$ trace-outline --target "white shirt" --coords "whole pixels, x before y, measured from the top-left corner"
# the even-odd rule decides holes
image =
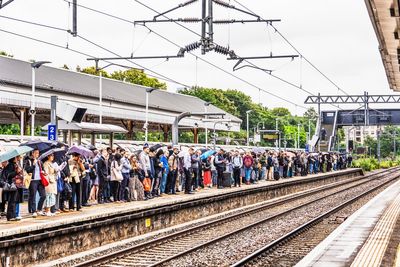
[[[188,169],[192,167],[191,158],[191,157],[190,153],[186,153],[184,156],[184,168],[187,169]]]

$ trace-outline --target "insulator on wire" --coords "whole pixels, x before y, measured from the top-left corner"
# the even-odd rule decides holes
[[[228,55],[230,53],[229,48],[218,45],[215,45],[214,50],[216,52],[224,55]]]
[[[232,7],[230,4],[220,0],[213,0],[213,2],[219,5],[230,8],[231,7]]]
[[[186,46],[185,47],[186,52],[188,52],[196,49],[200,47],[201,45],[201,43],[200,42],[196,42],[191,44],[190,44]]]
[[[181,7],[189,5],[194,3],[198,1],[199,0],[191,0],[187,1],[179,5]]]
[[[192,23],[201,21],[201,19],[197,18],[180,18],[182,19],[178,19],[183,22]]]
[[[231,19],[233,20],[216,20],[212,22],[215,24],[230,24],[235,22],[235,20]]]

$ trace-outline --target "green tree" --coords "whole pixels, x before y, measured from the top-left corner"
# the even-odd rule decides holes
[[[110,74],[104,70],[95,70],[97,69],[93,66],[89,67],[82,69],[79,68],[79,72],[80,72],[97,76],[99,76],[101,72],[102,76],[102,77],[109,78],[111,78]]]
[[[303,115],[303,117],[308,118],[306,119],[316,120],[318,118],[318,114],[314,108],[312,107],[308,109],[307,110]]]
[[[166,83],[163,83],[159,81],[155,78],[151,78],[147,76],[144,72],[136,69],[128,69],[130,70],[120,71],[115,71],[115,72],[111,74],[111,78],[114,79],[123,81],[131,83],[145,86],[158,89],[163,89],[165,90],[167,88]]]
[[[8,53],[4,51],[0,51],[0,56],[6,56],[11,58],[15,57],[13,55],[9,54]]]

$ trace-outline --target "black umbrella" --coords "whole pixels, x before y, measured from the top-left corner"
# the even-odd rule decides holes
[[[132,153],[136,155],[136,156],[140,156],[138,155],[144,150],[137,150]]]
[[[20,144],[20,146],[26,146],[30,147],[34,149],[37,149],[41,152],[39,153],[43,153],[53,148],[59,148],[63,146],[67,146],[67,145],[61,142],[55,141],[51,141],[33,140],[29,140],[28,142]]]
[[[162,145],[161,144],[157,144],[155,145],[154,145],[150,147],[150,151],[152,151],[153,152],[162,147]]]
[[[66,149],[62,148],[53,148],[55,149],[51,149],[44,153],[39,157],[39,160],[43,161],[43,160],[47,159],[48,156],[52,154],[54,154],[55,159],[53,160],[56,162],[60,161],[62,157],[64,157],[67,151]]]

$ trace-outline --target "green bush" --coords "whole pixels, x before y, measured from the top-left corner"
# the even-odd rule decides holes
[[[361,168],[365,171],[371,171],[382,168],[382,169],[386,169],[391,167],[400,166],[400,157],[395,160],[386,160],[382,161],[379,163],[377,159],[373,158],[360,158],[358,159],[353,161],[352,167]]]

